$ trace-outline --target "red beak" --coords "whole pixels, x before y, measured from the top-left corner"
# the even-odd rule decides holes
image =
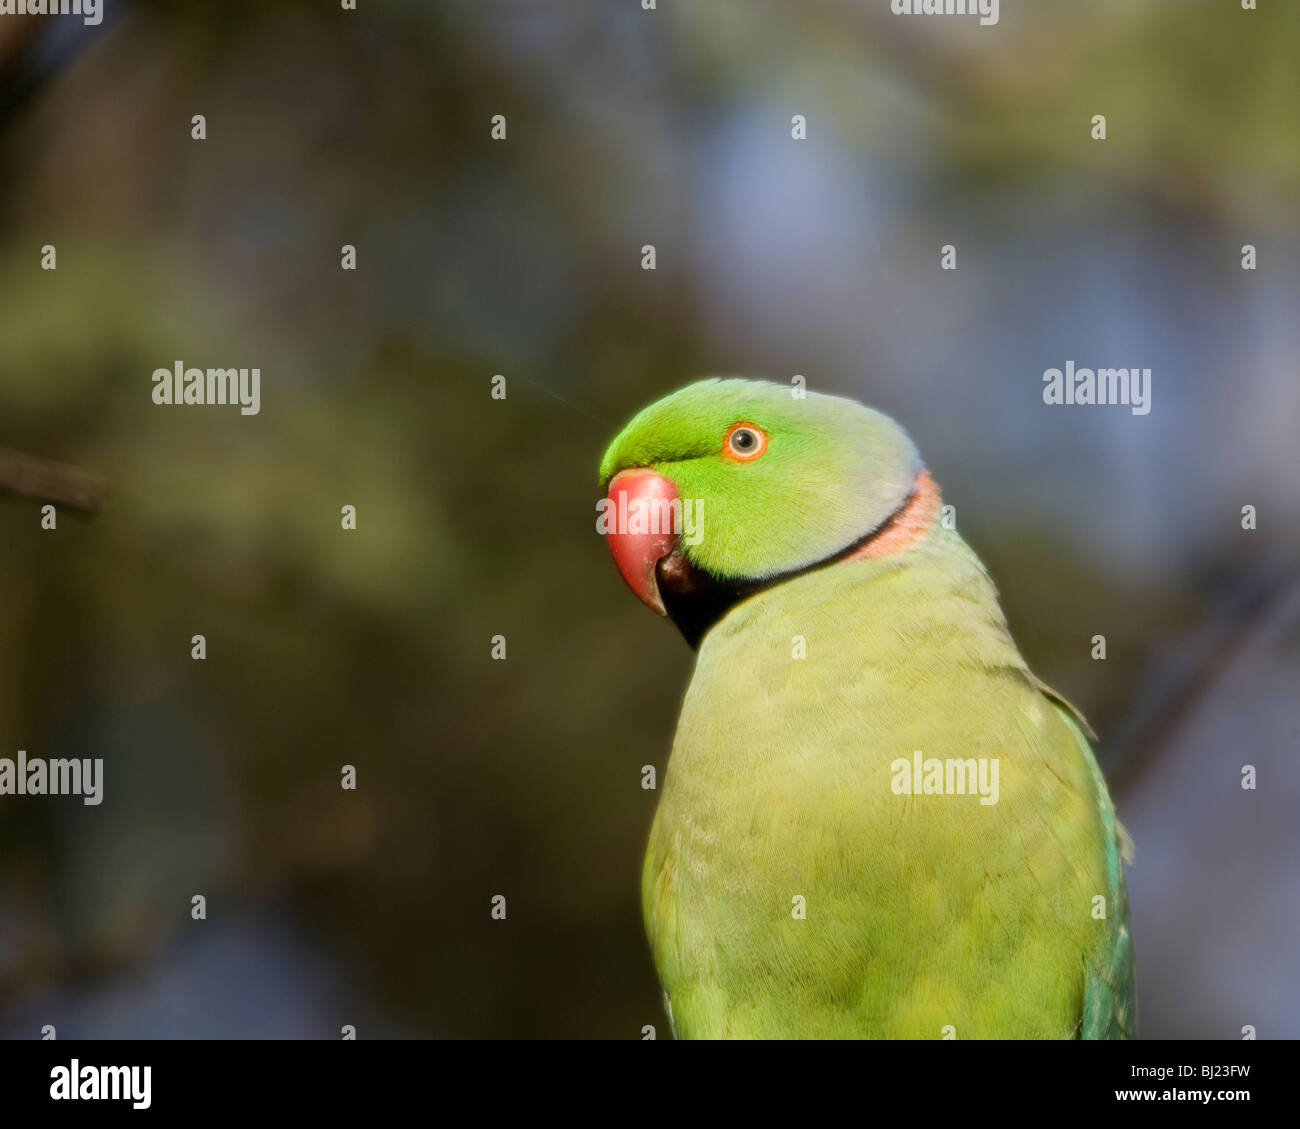
[[[670,554],[677,545],[678,536],[669,517],[670,503],[678,497],[676,486],[652,470],[639,468],[620,472],[610,482],[608,498],[614,504],[606,510],[607,541],[616,565],[625,582],[641,601],[661,616],[667,614],[658,586],[656,568],[659,561]]]

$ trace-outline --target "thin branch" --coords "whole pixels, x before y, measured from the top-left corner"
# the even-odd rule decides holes
[[[54,503],[89,514],[97,513],[105,491],[105,482],[100,475],[75,467],[54,462],[0,447],[0,494],[10,494],[39,501]]]
[[[1103,743],[1108,777],[1117,796],[1125,793],[1175,745],[1188,719],[1270,633],[1295,622],[1300,610],[1300,573],[1290,567],[1266,580],[1258,580],[1241,592],[1195,640],[1138,688],[1134,705],[1112,738]]]

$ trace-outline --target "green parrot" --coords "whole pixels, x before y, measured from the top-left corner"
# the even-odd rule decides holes
[[[671,1028],[685,1038],[1128,1038],[1135,1030],[1133,954],[1122,860],[1132,857],[1078,712],[1032,674],[1011,638],[987,571],[945,517],[938,491],[909,436],[894,421],[853,401],[752,380],[710,378],[645,407],[613,440],[601,463],[598,521],[625,581],[649,607],[673,620],[696,652],[641,876],[643,914]]]

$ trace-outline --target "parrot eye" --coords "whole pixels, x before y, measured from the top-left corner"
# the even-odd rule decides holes
[[[751,461],[762,455],[766,450],[768,439],[767,434],[755,425],[745,422],[732,425],[727,431],[722,454],[735,460],[744,461]]]

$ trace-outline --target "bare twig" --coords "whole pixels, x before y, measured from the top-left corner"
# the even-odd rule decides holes
[[[0,447],[0,492],[61,505],[90,514],[97,512],[103,497],[105,486],[104,480],[98,474],[6,449]]]
[[[1269,578],[1257,578],[1237,593],[1235,598],[1195,640],[1148,679],[1135,696],[1135,703],[1104,747],[1107,757],[1107,771],[1116,795],[1122,795],[1176,743],[1184,725],[1210,694],[1229,677],[1238,662],[1245,660],[1268,634],[1295,622],[1300,612],[1300,573],[1289,567]]]

